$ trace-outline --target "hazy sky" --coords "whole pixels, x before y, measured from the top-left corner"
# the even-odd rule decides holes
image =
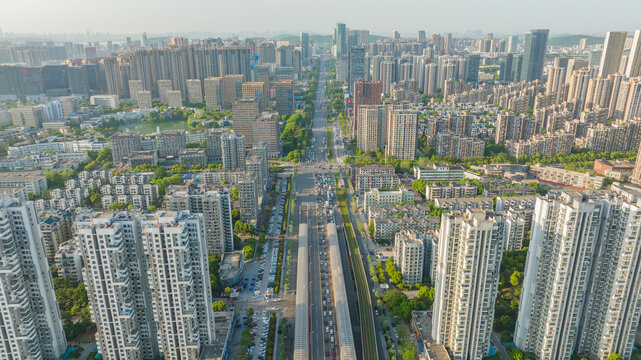
[[[337,20],[355,29],[368,29],[374,34],[390,34],[394,29],[408,35],[422,29],[430,32],[448,32],[463,33],[477,30],[499,34],[522,33],[531,28],[549,28],[553,34],[569,33],[590,34],[614,30],[629,30],[641,28],[641,0],[386,0],[333,0],[311,1],[282,0],[77,0],[0,0],[0,27],[4,32],[25,33],[63,33],[108,32],[113,34],[140,33],[166,34],[177,32],[245,33],[249,32],[296,33],[300,31],[329,34]]]

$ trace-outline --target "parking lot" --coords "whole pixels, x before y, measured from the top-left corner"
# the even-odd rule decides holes
[[[257,254],[254,261],[247,262],[244,269],[242,282],[235,287],[237,298],[237,305],[241,310],[242,317],[235,328],[233,344],[238,344],[243,331],[248,327],[252,343],[248,350],[252,359],[257,360],[264,359],[268,335],[269,317],[272,312],[280,313],[280,298],[272,298],[278,257],[280,232],[285,203],[285,195],[287,188],[287,179],[279,179],[276,184],[278,193],[269,222],[267,235],[263,253]],[[251,324],[244,314],[251,308],[255,310]],[[233,348],[231,354],[233,359],[234,351],[238,352],[240,348]]]

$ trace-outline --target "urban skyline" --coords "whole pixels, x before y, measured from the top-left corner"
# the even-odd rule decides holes
[[[567,5],[552,7],[544,0],[531,7],[498,1],[461,8],[445,3],[427,5],[409,1],[393,6],[354,0],[338,8],[331,1],[304,10],[323,9],[306,27],[332,27],[332,34],[316,38],[311,30],[283,38],[187,36],[154,37],[148,20],[167,28],[183,26],[183,11],[190,8],[190,23],[198,25],[209,8],[210,25],[231,31],[246,24],[269,31],[272,25],[298,27],[300,5],[285,1],[262,10],[250,3],[241,12],[233,2],[203,6],[189,0],[174,9],[172,20],[156,14],[173,2],[159,0],[152,6],[144,0],[126,7],[117,0],[100,15],[113,23],[137,17],[136,26],[150,27],[121,41],[87,33],[91,40],[21,38],[12,34],[0,40],[0,326],[0,360],[120,360],[384,360],[638,360],[641,353],[641,209],[641,28],[619,29],[630,15],[624,15],[600,37],[580,35],[555,40],[551,29],[562,15],[570,27],[600,15],[603,22],[589,24],[597,33],[617,2],[577,9],[568,17]],[[443,20],[457,27],[476,9],[474,21],[497,27],[481,34],[435,31]],[[77,27],[88,4],[65,7],[76,0],[64,0],[49,16]],[[532,21],[544,22],[505,37],[493,32]],[[347,19],[357,17],[397,28],[375,37],[376,25]],[[429,30],[405,30],[420,23],[430,24]],[[500,21],[488,22],[487,9]],[[15,3],[8,10],[22,14]]]

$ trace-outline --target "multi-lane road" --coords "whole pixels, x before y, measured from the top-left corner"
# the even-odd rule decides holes
[[[325,81],[326,67],[322,58],[315,104],[315,113],[312,123],[312,145],[307,149],[306,157],[301,164],[297,165],[295,179],[292,190],[296,193],[296,209],[292,212],[293,228],[298,230],[298,225],[302,222],[309,224],[309,273],[310,355],[310,359],[330,359],[335,357],[336,343],[341,340],[336,338],[335,322],[332,316],[335,312],[333,305],[327,255],[327,242],[325,229],[327,212],[332,209],[339,222],[336,224],[341,224],[339,214],[334,201],[328,207],[324,200],[327,195],[327,187],[318,194],[315,182],[319,177],[326,177],[342,167],[345,150],[342,145],[342,141],[336,141],[334,150],[337,160],[336,164],[329,164],[327,156],[328,146],[323,142],[327,136],[327,104]],[[361,334],[363,329],[360,321],[357,292],[350,268],[350,264],[343,226],[339,226],[338,231],[350,315],[357,358],[376,358],[377,351],[372,341],[372,337],[368,336],[369,349],[363,352]],[[340,132],[332,126],[333,138],[340,139]],[[373,329],[368,329],[367,334],[373,333]]]

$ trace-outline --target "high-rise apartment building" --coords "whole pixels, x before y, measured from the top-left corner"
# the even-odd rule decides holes
[[[488,354],[492,329],[502,253],[503,220],[502,216],[479,209],[469,209],[464,212],[449,213],[442,216],[437,249],[435,272],[435,299],[433,307],[432,336],[435,341],[448,347],[455,359],[481,359]]]
[[[149,109],[153,108],[152,96],[151,92],[146,90],[141,90],[143,91],[138,91],[137,96],[137,103],[139,108],[144,109]]]
[[[266,100],[264,99],[265,95],[265,90],[264,83],[260,82],[246,82],[242,84],[242,99],[255,99],[259,100],[259,111],[263,111],[265,107]]]
[[[14,199],[0,202],[0,270],[0,321],[2,328],[0,335],[0,354],[7,359],[37,359],[52,360],[59,359],[66,350],[67,345],[59,308],[54,291],[53,283],[37,221],[38,217],[32,202],[21,203]]]
[[[634,36],[630,52],[627,63],[625,72],[625,76],[630,77],[636,77],[641,76],[641,30],[635,30]]]
[[[250,146],[254,143],[253,138],[253,126],[254,122],[260,113],[260,99],[254,98],[243,98],[235,101],[232,106],[232,115],[234,131],[237,133],[244,135],[246,146]]]
[[[280,140],[278,120],[278,113],[274,112],[262,112],[255,120],[253,126],[253,137],[254,135],[253,144],[263,144],[267,146],[268,156],[269,159],[275,159],[279,157],[280,153]]]
[[[257,179],[248,177],[245,177],[238,182],[239,204],[241,220],[247,222],[254,222],[257,220],[260,209],[259,192],[259,185]]]
[[[137,104],[138,102],[138,95],[139,91],[141,91],[145,90],[143,84],[144,83],[140,80],[129,80],[128,83],[128,87],[131,100],[133,104]]]
[[[203,103],[202,88],[201,81],[198,79],[188,79],[186,81],[187,99],[189,103]]]
[[[9,111],[13,125],[19,127],[31,127],[37,129],[42,128],[42,124],[46,119],[46,115],[43,106],[21,106],[9,110]]]
[[[120,132],[111,136],[110,141],[110,147],[112,151],[112,155],[113,161],[116,164],[122,163],[124,158],[128,158],[134,152],[142,150],[142,145],[141,140],[140,133],[134,132]]]
[[[167,359],[193,358],[198,356],[202,347],[212,342],[215,336],[213,327],[206,242],[202,217],[186,212],[170,212],[161,211],[150,215],[135,215],[127,212],[98,214],[79,218],[76,222],[79,238],[86,263],[84,276],[91,305],[92,318],[98,328],[96,339],[99,352],[106,358],[137,359],[163,357]]]
[[[395,234],[394,257],[394,262],[402,276],[403,283],[410,284],[422,283],[424,269],[425,243],[427,239],[418,235],[415,231],[407,230],[403,230]]]
[[[233,251],[233,228],[231,210],[231,203],[229,191],[225,189],[221,189],[209,188],[204,185],[196,185],[192,183],[181,186],[173,186],[169,189],[165,201],[166,206],[168,210],[176,212],[188,210],[192,213],[196,213],[201,214],[204,222],[205,236],[207,244],[207,250],[209,255],[220,255],[225,252]]]
[[[265,41],[265,42],[260,43],[258,48],[259,60],[261,64],[270,63],[276,63],[276,51],[274,42]]]
[[[438,69],[438,65],[434,63],[430,63],[425,65],[424,76],[424,85],[423,92],[430,95],[436,93],[437,89]]]
[[[541,79],[547,47],[549,33],[549,29],[534,29],[527,32],[525,36],[523,60],[520,78],[521,81],[531,81]]]
[[[140,220],[141,228],[140,239],[146,260],[147,279],[156,329],[156,337],[160,354],[166,359],[193,359],[198,358],[204,345],[211,344],[215,338],[211,290],[209,276],[208,253],[203,220],[201,216],[185,211],[179,213],[159,211],[154,214],[141,216]]]
[[[222,87],[223,77],[210,77],[205,79],[204,80],[205,101],[207,110],[216,109],[220,109],[222,106]]]
[[[398,159],[405,160],[403,159],[412,160],[415,158],[416,150],[418,115],[417,111],[410,110],[398,109],[389,108],[387,115],[387,124],[386,128],[387,144],[386,152],[388,156],[392,156]]]
[[[263,95],[264,101],[263,99],[264,106],[268,104],[271,98],[270,89],[270,70],[268,65],[255,65],[254,68],[254,81],[263,83]]]
[[[173,90],[172,81],[170,80],[162,80],[162,79],[157,81],[158,92],[160,101],[163,103],[168,103],[168,99],[167,94],[168,92]]]
[[[376,105],[381,104],[382,86],[380,81],[372,82],[366,82],[361,79],[356,79],[353,85],[353,110],[354,116],[352,120],[352,134],[358,134],[358,113],[361,105]]]
[[[359,107],[357,122],[357,148],[364,152],[375,151],[378,149],[384,150],[386,145],[386,135],[387,105],[363,105]]]
[[[619,69],[627,35],[627,31],[611,31],[607,33],[605,40],[599,68],[599,76],[604,77],[614,73],[619,72]]]
[[[60,218],[53,216],[47,216],[41,219],[39,224],[42,241],[44,245],[46,258],[50,264],[53,264],[55,255],[57,252],[60,244],[67,240],[63,235],[63,224]]]
[[[245,80],[244,75],[232,75],[225,75],[222,80],[221,97],[222,102],[222,106],[227,109],[231,108],[234,101],[235,101],[242,96],[242,84]]]
[[[294,80],[279,80],[275,82],[275,89],[276,111],[280,114],[292,114],[295,109],[295,103],[294,98],[295,94],[294,87]]]
[[[508,41],[507,50],[509,53],[515,53],[517,52],[518,40],[518,35],[513,35],[508,37]]]
[[[166,103],[167,103],[169,107],[173,107],[178,108],[182,107],[182,96],[180,91],[178,90],[171,90],[166,92]]]
[[[223,170],[228,171],[245,170],[245,136],[237,133],[223,133],[220,137],[222,153]]]
[[[635,333],[641,311],[641,284],[638,280],[641,272],[638,265],[641,255],[641,239],[639,230],[641,211],[638,189],[613,188],[613,191],[604,193],[571,191],[550,193],[547,197],[538,198],[536,202],[514,342],[521,349],[535,353],[541,360],[568,358],[574,353],[585,354],[595,358],[606,359],[612,352],[630,358],[633,347]]]
[[[382,93],[387,94],[391,94],[392,84],[394,81],[394,62],[390,61],[383,61],[380,65],[380,80],[382,84]]]
[[[349,50],[348,78],[347,81],[350,94],[354,92],[354,82],[360,79],[367,80],[367,75],[365,67],[365,47],[351,47]]]
[[[96,342],[99,352],[106,358],[155,358],[159,355],[151,299],[146,271],[143,246],[140,237],[141,231],[139,221],[133,214],[123,212],[118,214],[102,213],[93,217],[79,217],[75,223],[78,237],[86,264],[83,276],[89,299],[92,318],[97,327]]]
[[[632,120],[637,117],[641,116],[641,77],[635,77],[637,78],[632,78],[626,81],[627,93],[619,93],[619,101],[622,101],[622,97],[625,96],[624,101],[622,116],[623,120],[627,121]]]
[[[207,159],[207,163],[212,164],[218,164],[222,163],[222,155],[221,136],[225,131],[221,129],[209,129],[205,135],[205,143],[206,145],[205,150]]]

